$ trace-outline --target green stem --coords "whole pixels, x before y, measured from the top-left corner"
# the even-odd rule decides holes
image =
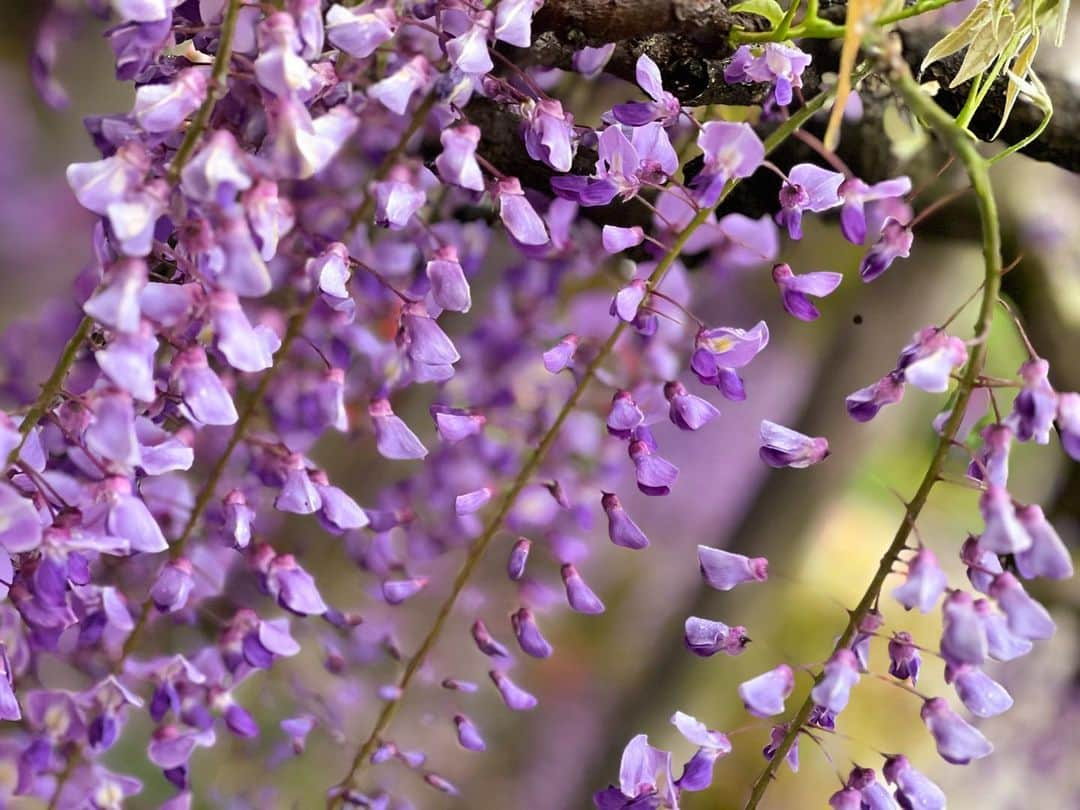
[[[446,597],[440,607],[431,626],[413,656],[408,660],[396,685],[397,697],[384,703],[370,733],[357,750],[347,773],[336,786],[327,804],[330,809],[343,807],[347,792],[353,788],[360,772],[394,717],[408,689],[436,643],[461,593],[523,490],[531,481],[558,437],[562,425],[575,408],[600,367],[608,358],[626,327],[626,323],[620,321],[586,368],[574,390],[503,496],[496,511],[477,539],[470,547]],[[656,289],[692,235],[727,197],[740,180],[731,180],[725,187],[715,206],[701,209],[679,234],[646,282],[648,292]],[[774,150],[821,108],[831,96],[830,91],[821,93],[777,128],[764,142],[767,155]]]
[[[84,316],[78,325],[74,333],[68,341],[48,379],[44,384],[38,397],[25,414],[19,428],[20,440],[18,444],[7,456],[6,467],[14,466],[30,433],[50,409],[54,399],[59,394],[66,376],[76,361],[81,347],[92,331],[94,322],[89,316]]]
[[[790,0],[788,9],[774,33],[779,42],[787,38],[795,15],[800,5],[800,0]]]
[[[241,4],[240,0],[229,0],[223,21],[218,46],[218,50],[214,60],[206,98],[198,110],[179,147],[168,170],[166,179],[170,185],[175,184],[183,167],[189,159],[200,137],[208,125],[214,106],[225,91],[239,9]]]
[[[818,0],[812,0],[808,5],[806,14],[797,25],[785,27],[783,20],[776,30],[763,32],[732,31],[731,37],[732,43],[755,43],[778,42],[788,39],[842,39],[845,32],[845,26],[818,17]],[[897,12],[878,18],[874,23],[878,26],[885,26],[933,11],[954,3],[959,0],[925,0],[925,2],[917,2]]]
[[[879,563],[877,570],[834,647],[834,651],[850,646],[862,621],[877,603],[884,583],[900,553],[904,548],[914,525],[943,469],[951,446],[958,431],[974,387],[985,363],[988,350],[988,338],[1000,286],[1002,266],[1000,225],[988,171],[988,162],[979,153],[966,131],[923,92],[904,64],[891,65],[889,81],[911,110],[932,128],[960,160],[968,173],[976,198],[981,230],[984,265],[983,295],[975,326],[975,337],[968,362],[958,385],[950,417],[945,425],[928,468],[916,492],[906,507],[903,519]],[[808,720],[814,706],[812,698],[808,696],[788,725],[788,730],[773,756],[754,783],[745,810],[757,808],[781,764]]]

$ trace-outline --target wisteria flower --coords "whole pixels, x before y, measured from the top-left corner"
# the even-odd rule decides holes
[[[637,83],[653,101],[649,102],[629,102],[615,105],[610,113],[620,123],[633,127],[639,127],[653,121],[658,121],[665,127],[675,124],[681,112],[681,104],[675,96],[664,89],[659,67],[648,55],[643,53],[636,62],[635,76]]]
[[[829,456],[828,440],[823,437],[813,438],[767,420],[762,420],[760,428],[761,445],[759,452],[761,459],[770,466],[776,468],[789,467],[798,469],[805,468],[818,463]]]
[[[780,43],[766,43],[763,48],[747,45],[740,46],[725,69],[724,78],[729,83],[766,82],[774,85],[773,99],[778,106],[788,106],[793,98],[793,89],[802,87],[801,76],[811,61],[811,56],[791,45]]]
[[[797,240],[802,238],[802,216],[804,211],[819,213],[840,206],[842,201],[838,191],[845,178],[842,173],[827,170],[813,164],[803,163],[791,168],[779,194],[781,209],[776,215],[776,223],[787,229],[790,237]]]
[[[780,290],[784,308],[788,313],[801,320],[808,321],[816,320],[821,314],[814,304],[810,302],[809,296],[822,297],[829,295],[839,286],[843,278],[842,274],[833,272],[813,272],[795,275],[788,264],[776,264],[772,271],[772,277]]]

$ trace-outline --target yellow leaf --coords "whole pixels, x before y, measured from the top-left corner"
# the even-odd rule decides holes
[[[868,27],[877,17],[884,0],[849,0],[846,13],[844,38],[842,46],[835,100],[831,112],[823,143],[829,151],[834,151],[837,145],[844,112],[852,88],[851,77],[860,48]]]

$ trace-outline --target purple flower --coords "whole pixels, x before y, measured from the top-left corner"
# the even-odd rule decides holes
[[[213,293],[210,298],[209,307],[215,333],[216,346],[231,366],[239,371],[254,372],[265,370],[272,365],[274,353],[280,345],[277,335],[264,326],[253,327],[244,312],[236,295],[230,291],[221,290]]]
[[[644,441],[636,440],[630,443],[628,451],[635,467],[636,479],[639,490],[645,495],[660,496],[669,494],[670,488],[675,482],[678,476],[678,468],[670,462],[654,453]]]
[[[608,520],[608,535],[612,543],[618,546],[635,550],[639,550],[648,546],[649,542],[645,534],[631,518],[622,506],[617,496],[613,493],[603,492],[601,503]]]
[[[431,294],[436,304],[443,309],[465,313],[471,309],[471,291],[458,257],[458,251],[452,246],[443,246],[436,251],[431,261],[427,263],[426,274],[431,284]]]
[[[1009,456],[1014,432],[1008,425],[995,423],[986,426],[981,433],[983,443],[968,468],[967,475],[977,481],[985,481],[989,484],[1001,487],[1007,486],[1009,470]]]
[[[510,235],[523,245],[545,245],[551,240],[543,221],[526,198],[518,178],[508,177],[496,182],[491,193],[498,203],[500,218]]]
[[[287,468],[284,473],[284,480],[273,506],[280,511],[301,515],[311,514],[319,510],[322,505],[320,494],[308,474],[304,458],[298,454],[292,454],[287,460]]]
[[[339,4],[335,4],[326,12],[325,35],[331,44],[355,58],[362,59],[372,55],[378,47],[393,36],[398,24],[398,19],[392,8],[378,8],[372,9],[364,7],[351,9]]]
[[[939,787],[912,766],[904,755],[894,755],[887,758],[883,770],[884,777],[897,787],[896,798],[906,810],[946,810],[946,797]]]
[[[913,685],[917,684],[921,663],[920,650],[913,644],[911,634],[905,631],[896,631],[888,644],[888,653],[890,661],[889,673],[902,681],[910,679]]]
[[[647,283],[641,279],[634,279],[618,291],[612,299],[609,309],[610,315],[617,315],[623,322],[632,323],[637,319],[640,307],[648,292]]]
[[[762,582],[767,580],[768,572],[768,560],[763,557],[753,558],[711,547],[699,545],[698,550],[699,567],[704,580],[712,588],[722,591],[727,591],[745,582],[758,581]]]
[[[166,563],[160,570],[150,592],[150,597],[159,611],[165,613],[176,612],[184,607],[194,586],[193,571],[190,560],[184,557],[180,557]]]
[[[135,258],[133,259],[122,259],[109,267],[102,285],[83,305],[84,311],[96,320],[123,333],[133,333],[139,331],[141,314],[140,294],[146,285],[148,271],[145,261]]]
[[[394,414],[389,401],[384,398],[372,399],[369,408],[369,414],[372,420],[376,437],[377,451],[385,458],[395,460],[422,459],[426,456],[428,451],[419,439],[400,418]]]
[[[676,787],[685,791],[698,791],[706,789],[711,783],[715,761],[731,752],[732,746],[727,736],[718,731],[709,729],[699,720],[678,710],[670,719],[686,740],[699,748],[692,758],[684,767],[682,775],[675,783]]]
[[[522,117],[524,121],[524,142],[527,153],[535,160],[540,161],[560,172],[567,172],[571,169],[575,148],[574,143],[573,116],[563,110],[562,104],[557,100],[549,98],[534,102],[530,100],[522,105]]]
[[[1031,641],[1013,633],[1009,626],[1007,618],[994,610],[991,604],[985,599],[976,600],[975,608],[984,627],[987,636],[989,656],[998,661],[1010,661],[1028,654],[1034,646]]]
[[[1057,395],[1048,381],[1049,365],[1047,361],[1041,358],[1036,358],[1024,363],[1020,369],[1023,385],[1013,404],[1013,411],[1005,422],[1014,430],[1017,438],[1023,442],[1033,440],[1038,444],[1048,444],[1050,431],[1057,412]]]
[[[905,175],[870,185],[868,185],[858,178],[852,177],[844,180],[838,191],[840,197],[843,201],[843,207],[841,211],[841,230],[845,238],[854,245],[862,245],[865,240],[867,229],[865,210],[865,203],[901,197],[911,191],[911,181]]]
[[[738,688],[738,693],[748,712],[759,717],[770,717],[784,712],[784,702],[794,689],[794,671],[786,664],[781,664],[774,669],[740,684]]]
[[[143,85],[137,89],[133,111],[135,119],[144,130],[151,133],[167,132],[176,128],[203,103],[207,92],[208,76],[204,70],[197,68],[188,68],[179,72],[171,83]]]
[[[481,487],[483,488],[456,496],[455,501],[455,513],[459,516],[469,515],[476,512],[489,502],[493,496],[493,490],[489,487]]]
[[[777,224],[787,229],[791,238],[797,240],[802,238],[802,215],[804,211],[819,213],[840,206],[842,201],[837,190],[844,181],[844,175],[838,172],[830,171],[813,164],[804,163],[793,166],[779,193],[781,209],[776,215]]]
[[[858,422],[867,422],[874,418],[883,406],[893,404],[902,400],[904,391],[903,375],[891,371],[889,374],[867,387],[854,392],[846,398],[845,403],[848,414]]]
[[[859,680],[859,669],[855,654],[850,649],[842,648],[837,650],[825,665],[823,675],[812,690],[811,695],[815,703],[834,714],[839,714],[848,704],[851,690]]]
[[[859,273],[863,281],[869,283],[885,272],[897,258],[905,258],[909,256],[913,240],[913,234],[910,228],[894,218],[890,217],[884,221],[878,239],[861,261]]]
[[[644,415],[635,402],[630,392],[619,390],[613,396],[612,403],[608,413],[606,424],[609,434],[624,439],[628,439],[634,430],[644,422]]]
[[[523,537],[519,537],[512,547],[507,564],[507,575],[513,581],[520,581],[524,575],[526,565],[531,547],[531,541],[527,538]]]
[[[1042,509],[1037,505],[1028,505],[1015,510],[1020,523],[1032,541],[1031,546],[1015,555],[1016,566],[1021,576],[1028,579],[1039,577],[1054,579],[1067,579],[1073,576],[1073,565],[1068,551],[1057,532],[1045,517]]]
[[[511,615],[511,622],[514,633],[522,650],[527,654],[533,657],[543,659],[551,656],[553,648],[542,634],[536,622],[532,611],[523,607]]]
[[[238,415],[230,395],[218,376],[210,369],[205,352],[201,348],[192,347],[178,354],[172,363],[172,376],[188,417],[194,421],[209,425],[231,425],[236,423]]]
[[[951,710],[943,698],[931,698],[925,702],[921,711],[921,717],[934,738],[939,755],[949,763],[964,765],[973,760],[982,758],[992,753],[993,747],[980,732]]]
[[[748,124],[719,121],[709,121],[703,125],[696,142],[704,154],[704,166],[691,184],[699,205],[710,207],[716,204],[725,185],[732,179],[750,177],[764,161],[765,151],[761,140]]]
[[[924,614],[932,610],[947,586],[947,577],[938,564],[936,556],[927,546],[921,546],[916,554],[908,563],[907,577],[904,584],[894,589],[892,593],[893,597],[908,610],[917,608]]]
[[[527,48],[531,43],[531,26],[532,18],[536,11],[542,4],[542,0],[503,0],[497,5],[496,12],[494,30],[495,39],[518,47]]]
[[[473,722],[463,714],[456,714],[453,719],[456,729],[458,741],[461,746],[467,750],[480,752],[486,750],[486,745],[479,731]]]
[[[491,670],[489,675],[499,692],[508,708],[515,711],[526,711],[535,708],[538,703],[537,699],[531,694],[515,684],[506,674],[497,670]]]
[[[428,579],[424,577],[413,577],[399,580],[386,580],[381,583],[381,590],[383,597],[389,605],[399,605],[419,593],[428,583]]]
[[[491,635],[485,624],[482,620],[476,619],[473,624],[470,631],[475,643],[481,652],[490,657],[495,657],[510,658],[509,651]]]
[[[409,182],[396,179],[392,179],[374,184],[375,202],[374,224],[393,230],[402,230],[407,227],[414,214],[422,208],[426,201],[426,196],[423,190],[416,187]]]
[[[788,467],[797,468],[805,468],[822,461],[829,456],[828,440],[823,437],[813,438],[767,420],[762,420],[760,427],[761,446],[759,450],[760,458],[771,467],[778,468]]]
[[[705,399],[689,394],[686,388],[679,381],[672,381],[664,384],[664,394],[669,402],[669,417],[673,424],[684,430],[693,431],[701,428],[720,415],[719,410]]]
[[[657,120],[665,127],[671,126],[677,122],[682,109],[679,100],[671,93],[664,89],[661,75],[658,66],[647,54],[641,54],[637,60],[635,76],[637,83],[653,101],[649,102],[631,102],[615,105],[611,112],[615,120],[628,126],[639,127]]]
[[[1004,488],[990,484],[980,498],[979,507],[986,526],[979,540],[979,548],[996,554],[1012,554],[1030,549],[1034,542],[1022,522],[1018,518],[1011,496]]]
[[[464,124],[458,127],[443,130],[439,138],[444,149],[434,161],[442,181],[478,192],[484,191],[484,182],[482,172],[476,158],[476,149],[481,137],[480,129],[470,124]]]
[[[543,364],[549,373],[556,374],[569,366],[573,359],[579,344],[579,338],[573,334],[569,334],[558,340],[560,341],[543,353]]]
[[[485,415],[439,405],[431,405],[430,412],[435,422],[437,432],[440,438],[448,444],[455,444],[464,440],[470,436],[479,435],[487,421]]]
[[[966,707],[976,716],[986,718],[1002,714],[1013,705],[1013,699],[1005,689],[979,668],[967,665],[956,667],[946,667],[946,682],[953,683],[959,697]]]
[[[632,130],[629,139],[619,125],[607,126],[598,137],[598,157],[595,178],[574,176],[554,177],[551,182],[552,188],[560,197],[573,200],[584,206],[608,205],[617,195],[625,201],[635,196],[644,182],[659,184],[664,182],[678,170],[678,157],[664,128],[659,123],[650,123]]]
[[[492,16],[488,11],[477,14],[472,25],[462,34],[446,42],[446,51],[453,65],[463,73],[470,75],[482,75],[490,72],[494,66],[489,53],[487,42],[487,35],[492,22]]]
[[[67,181],[79,202],[84,208],[102,216],[106,216],[110,205],[123,202],[141,183],[149,168],[149,161],[145,150],[137,141],[118,149],[115,155],[91,163],[74,163],[68,166],[66,172]]]
[[[820,313],[814,304],[810,302],[808,296],[823,297],[833,292],[840,284],[843,278],[842,274],[833,272],[817,272],[795,275],[788,264],[776,264],[772,271],[772,278],[780,290],[784,309],[790,314],[803,321],[813,321],[819,317]]]
[[[270,563],[267,575],[267,586],[270,593],[282,607],[298,615],[321,615],[326,613],[329,609],[316,588],[314,580],[311,575],[298,565],[291,554],[283,554],[274,558]]]
[[[940,393],[948,390],[951,373],[967,362],[967,348],[961,339],[947,335],[944,331],[935,327],[927,327],[914,335],[913,341],[902,350],[898,363],[897,369],[902,372],[905,381],[929,393]]]
[[[730,656],[742,654],[750,640],[746,633],[745,627],[739,626],[730,627],[720,622],[692,616],[687,618],[684,624],[684,643],[688,650],[701,657],[709,657],[721,651]]]
[[[41,520],[33,504],[7,483],[0,483],[0,546],[12,555],[32,551],[40,545],[42,537]]]
[[[860,810],[863,806],[861,793],[853,788],[849,787],[845,787],[831,796],[828,801],[829,807],[833,810]]]
[[[767,82],[775,85],[773,96],[775,103],[782,107],[790,104],[793,97],[793,88],[802,88],[801,75],[811,61],[811,57],[792,45],[777,43],[766,43],[762,49],[748,45],[740,46],[725,69],[724,78],[730,84],[753,82]]]
[[[1080,393],[1069,392],[1058,395],[1058,402],[1057,423],[1063,449],[1074,461],[1080,461]]]
[[[648,744],[647,735],[641,734],[631,739],[624,750],[620,764],[620,782],[619,789],[624,799],[623,803],[615,806],[635,809],[635,803],[624,800],[647,797],[645,807],[649,807],[655,799],[658,808],[675,800],[676,793],[671,772],[671,753],[657,749]],[[596,804],[604,810],[613,805]]]
[[[604,225],[602,229],[602,243],[605,250],[612,255],[641,244],[645,238],[644,229],[640,226],[623,227],[612,225]]]
[[[393,73],[368,88],[368,96],[378,101],[389,110],[397,115],[405,115],[410,101],[417,90],[427,84],[431,70],[428,60],[423,56],[416,56],[404,63]]]
[[[771,761],[785,738],[789,727],[785,724],[779,724],[772,727],[770,731],[770,742],[762,749],[762,753],[766,760]],[[797,737],[784,758],[793,774],[799,771],[798,739]]]
[[[700,330],[695,338],[695,348],[691,358],[691,369],[702,384],[716,386],[728,399],[745,399],[745,394],[742,390],[742,384],[733,370],[745,366],[768,345],[769,333],[766,323],[761,321],[748,331],[727,326]]]
[[[561,568],[561,574],[565,587],[568,603],[574,611],[585,614],[599,614],[605,611],[604,604],[583,579],[573,564],[565,563]]]
[[[188,197],[199,202],[223,205],[233,201],[238,193],[252,187],[252,174],[248,166],[248,159],[241,150],[234,135],[227,130],[215,130],[207,139],[202,147],[184,167],[181,173],[181,188]]]
[[[945,598],[943,605],[943,632],[940,645],[940,650],[947,663],[958,665],[967,664],[978,666],[984,662],[988,653],[988,642],[985,627],[974,606],[974,601],[971,595],[962,591],[954,591]]]
[[[996,576],[990,588],[990,596],[995,599],[1007,618],[1009,631],[1023,639],[1034,640],[1045,640],[1051,638],[1056,629],[1056,625],[1045,608],[1028,594],[1016,578],[1011,573],[1005,572]]]
[[[101,498],[106,507],[105,528],[109,535],[127,541],[132,550],[153,553],[167,549],[168,545],[157,522],[144,502],[133,494],[131,483],[127,478],[116,476],[107,479],[102,483]]]

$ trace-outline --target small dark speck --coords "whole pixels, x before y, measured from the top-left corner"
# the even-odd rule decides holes
[[[859,325],[863,323],[863,316],[860,314],[855,314],[852,319],[852,321],[855,325]]]

